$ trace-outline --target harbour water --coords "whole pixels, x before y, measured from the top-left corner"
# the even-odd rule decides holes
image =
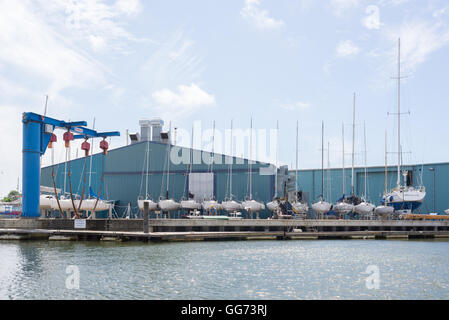
[[[400,240],[322,240],[318,241],[254,241],[198,242],[147,244],[139,242],[110,242],[0,241],[0,299],[449,299],[449,241],[433,240],[426,241]],[[79,273],[79,282],[73,280]],[[79,288],[72,285],[79,283]]]

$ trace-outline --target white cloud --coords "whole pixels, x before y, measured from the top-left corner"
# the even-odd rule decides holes
[[[310,108],[310,104],[311,103],[298,101],[299,102],[281,104],[280,107],[283,109],[290,111],[298,111],[305,110]]]
[[[369,5],[364,12],[368,14],[363,20],[363,25],[368,29],[379,29],[380,27],[380,16],[379,7],[378,7],[374,5]]]
[[[442,24],[438,23],[432,24],[422,21],[416,21],[403,23],[399,28],[388,31],[388,36],[391,41],[396,43],[398,38],[401,37],[401,60],[404,62],[408,69],[413,70],[418,65],[426,60],[430,54],[448,44],[449,42],[449,29]],[[397,48],[396,45],[390,53],[392,60],[395,60],[397,56]]]
[[[128,15],[132,15],[140,13],[141,9],[141,7],[140,0],[117,0],[116,5],[119,10],[124,13]]]
[[[276,20],[270,17],[267,10],[260,9],[260,0],[245,0],[245,6],[241,9],[240,14],[247,20],[253,24],[259,29],[266,30],[272,30],[279,29],[285,26],[285,23],[281,20]]]
[[[346,41],[342,41],[338,44],[336,49],[338,58],[339,57],[347,57],[349,56],[358,54],[360,51],[359,47],[356,46],[353,42],[349,40],[344,40]]]
[[[144,64],[142,68],[142,73],[148,86],[155,88],[173,87],[176,83],[188,83],[197,82],[204,68],[202,64],[203,56],[197,52],[194,42],[186,36],[184,31],[179,30],[170,36],[164,36],[165,40],[154,52]]]
[[[73,48],[66,38],[42,21],[41,17],[32,9],[29,3],[22,1],[18,2],[0,1],[0,48],[0,62],[6,63],[9,67],[13,66],[21,69],[22,73],[37,76],[50,82],[50,91],[55,93],[64,88],[71,86],[88,86],[94,83],[102,82],[105,69],[101,64],[87,55]]]
[[[72,36],[81,40],[87,40],[91,45],[92,49],[97,51],[109,47],[120,51],[123,42],[133,40],[143,40],[137,38],[123,28],[124,18],[138,14],[141,10],[140,0],[119,0],[114,4],[109,4],[104,0],[80,0],[76,1],[54,0],[38,0],[42,11],[47,13],[47,19],[53,23],[58,28],[63,29],[72,35]]]
[[[212,95],[204,91],[196,84],[192,83],[190,86],[186,85],[179,85],[177,88],[177,92],[167,89],[163,89],[152,93],[152,97],[157,105],[156,109],[161,112],[170,114],[170,118],[184,116],[192,113],[205,106],[209,106],[215,104],[215,97]]]
[[[359,0],[331,0],[331,6],[333,10],[334,14],[339,16],[346,12],[346,11],[359,5]]]

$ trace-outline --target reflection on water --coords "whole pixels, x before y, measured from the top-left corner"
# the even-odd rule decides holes
[[[130,243],[67,242],[30,241],[26,242],[0,242],[0,299],[7,299],[449,299],[449,241],[412,241],[336,240],[332,241],[261,241],[168,243],[158,244]],[[66,289],[66,268],[70,265],[78,266],[80,273],[80,290]],[[367,269],[372,264],[379,269],[379,289],[368,289],[366,285]]]

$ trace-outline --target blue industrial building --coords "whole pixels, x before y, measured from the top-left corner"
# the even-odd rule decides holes
[[[168,132],[162,132],[162,120],[153,121],[141,122],[141,133],[130,134],[131,144],[109,151],[107,155],[99,154],[92,155],[92,168],[90,168],[90,157],[80,158],[68,162],[42,168],[41,173],[41,186],[53,187],[52,172],[55,172],[55,179],[57,188],[68,192],[70,182],[73,194],[81,195],[83,183],[88,190],[82,179],[91,171],[92,175],[91,187],[93,195],[99,192],[101,198],[115,201],[115,209],[118,216],[122,217],[130,203],[133,212],[137,212],[137,200],[139,196],[145,198],[146,191],[150,198],[156,201],[160,198],[165,199],[168,184],[168,195],[178,202],[190,192],[194,194],[197,200],[211,197],[220,202],[229,197],[229,163],[232,158],[232,192],[234,200],[242,201],[249,196],[249,164],[247,159],[219,154],[215,154],[213,164],[207,163],[202,159],[210,159],[213,155],[209,151],[193,150],[192,154],[193,164],[190,172],[189,162],[177,163],[171,162],[168,169],[167,155],[171,152],[190,159],[190,148],[175,146],[169,143],[170,139]],[[269,174],[270,163],[252,161],[251,167],[252,185],[252,198],[258,201],[269,202],[274,196],[274,185],[276,180],[274,174]],[[292,189],[292,182],[288,174],[287,166],[278,170],[278,185],[283,185],[285,180],[288,189]],[[149,148],[148,187],[146,185],[147,172],[146,163],[146,155]],[[260,217],[267,217],[270,213],[266,210],[260,213]],[[65,165],[70,173],[70,181],[65,174]],[[169,180],[166,179],[169,168]]]
[[[67,192],[71,183],[73,193],[79,196],[84,184],[87,193],[88,187],[83,181],[84,176],[92,171],[91,194],[100,193],[100,198],[115,201],[117,216],[122,217],[130,204],[132,211],[137,213],[137,200],[139,196],[144,198],[146,193],[155,201],[166,196],[168,182],[168,195],[178,202],[190,192],[199,200],[210,197],[220,202],[229,197],[229,163],[232,158],[232,192],[234,200],[243,201],[249,196],[249,165],[247,159],[215,154],[213,165],[203,162],[212,156],[209,151],[193,150],[192,156],[194,161],[191,171],[188,163],[170,163],[169,176],[167,181],[168,164],[167,159],[168,152],[177,152],[178,156],[186,155],[190,159],[190,149],[172,145],[168,132],[162,132],[163,121],[159,120],[145,120],[140,122],[142,132],[130,134],[131,144],[109,151],[107,155],[95,154],[92,159],[85,157],[43,168],[41,172],[41,185],[53,187],[52,173],[55,172],[56,187]],[[403,165],[402,170],[408,171],[406,178],[408,185],[425,186],[427,194],[424,202],[418,211],[422,213],[437,212],[441,213],[449,207],[449,163],[433,163],[435,164]],[[252,161],[252,198],[267,203],[273,199],[275,192],[275,174],[267,174],[270,163]],[[324,200],[334,203],[344,194],[348,196],[351,192],[351,168],[345,168],[345,188],[343,192],[342,168],[324,169]],[[298,170],[298,188],[302,193],[303,199],[309,203],[309,208],[321,196],[322,169]],[[373,204],[378,205],[385,191],[385,168],[381,166],[366,168],[367,176],[366,183],[367,197]],[[292,200],[294,196],[296,171],[291,171],[285,166],[277,169],[278,195],[282,196],[285,188]],[[354,169],[354,188],[356,195],[363,196],[365,191],[365,169],[360,167]],[[396,187],[397,167],[388,167],[387,190]],[[149,150],[148,185],[146,185],[147,172],[146,163],[147,150]],[[263,218],[270,215],[266,210],[259,215]],[[66,176],[65,165],[71,173],[70,179]]]
[[[417,211],[417,213],[426,213],[435,212],[442,213],[449,208],[449,163],[429,163],[431,164],[407,165],[402,165],[400,170],[408,171],[407,180],[409,185],[418,186],[424,186],[426,190],[426,196],[422,205]],[[328,201],[334,203],[342,197],[343,193],[347,196],[351,194],[351,168],[345,170],[345,188],[343,192],[343,172],[341,168],[324,169],[324,198]],[[313,169],[309,170],[298,170],[298,186],[303,192],[304,197],[309,201],[309,205],[320,197],[321,193],[321,185],[322,173],[321,169]],[[374,205],[379,205],[385,191],[385,166],[369,167],[366,169],[367,174],[367,197]],[[365,189],[365,168],[358,167],[354,169],[354,190],[356,195],[360,196],[364,195]],[[389,191],[396,186],[397,176],[397,167],[392,166],[387,169],[387,189]],[[296,176],[295,171],[290,171],[291,175]]]

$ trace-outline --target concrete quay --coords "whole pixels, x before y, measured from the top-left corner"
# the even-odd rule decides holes
[[[436,238],[449,238],[449,221],[383,220],[302,220],[298,219],[284,220],[251,219],[237,220],[167,219],[150,219],[147,233],[143,231],[144,223],[143,219],[103,219],[85,220],[85,228],[79,229],[75,227],[75,221],[66,219],[0,219],[0,240],[22,240],[45,239],[52,241],[88,240],[115,241],[184,241],[219,240],[296,239],[300,240],[329,239],[403,239]]]

